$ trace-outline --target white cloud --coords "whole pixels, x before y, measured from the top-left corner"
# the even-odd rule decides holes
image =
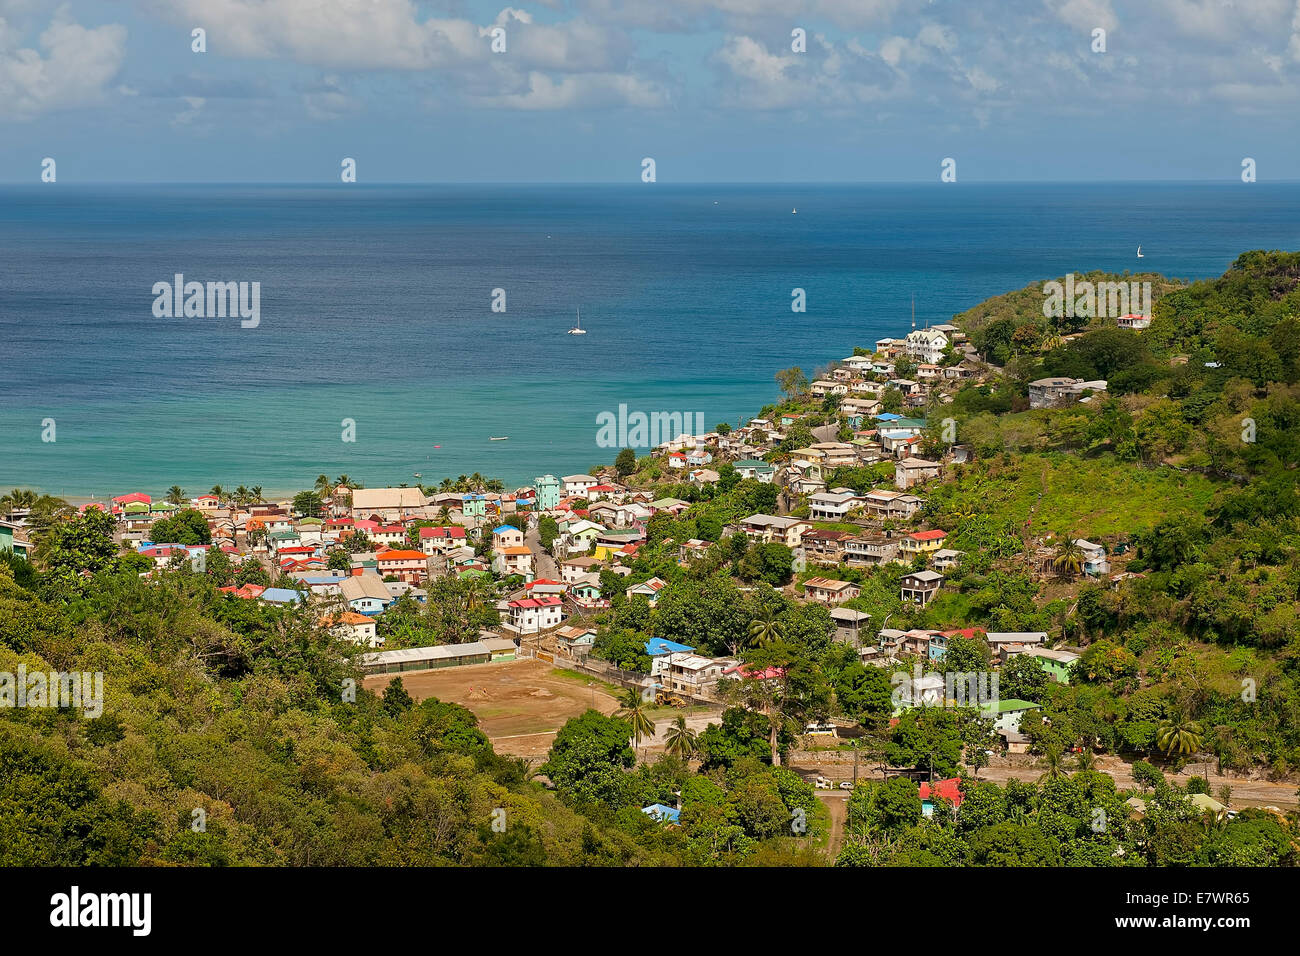
[[[113,24],[88,29],[72,21],[61,9],[39,38],[40,50],[18,47],[18,37],[4,20],[0,18],[0,118],[27,119],[48,111],[81,107],[99,102],[106,94],[106,87],[120,69],[125,55],[126,27]]]
[[[665,89],[655,82],[625,74],[599,73],[574,74],[553,78],[544,72],[533,72],[528,75],[525,89],[518,92],[472,98],[481,105],[524,110],[552,110],[576,108],[596,109],[620,106],[659,109],[669,105],[669,98]]]

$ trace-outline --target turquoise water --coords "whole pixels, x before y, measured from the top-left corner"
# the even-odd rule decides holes
[[[613,459],[614,451],[596,447],[597,417],[602,411],[700,412],[708,424],[746,419],[778,394],[773,374],[794,363],[811,370],[909,325],[909,298],[915,293],[918,321],[942,321],[994,294],[1068,271],[1150,269],[1181,277],[1217,276],[1245,248],[1300,248],[1300,184],[1129,184],[750,186],[72,186],[0,187],[0,487],[32,486],[67,496],[260,484],[268,494],[308,487],[318,473],[347,473],[371,486],[479,472],[515,485],[547,471],[567,475]],[[179,272],[188,279],[261,282],[261,325],[246,330],[233,318],[155,318],[152,287]],[[807,314],[789,310],[794,287],[807,290]],[[588,336],[566,336],[579,304]],[[506,289],[506,314],[490,311],[494,288]],[[344,417],[356,422],[356,442],[341,441]],[[43,419],[55,420],[56,442],[41,441]]]

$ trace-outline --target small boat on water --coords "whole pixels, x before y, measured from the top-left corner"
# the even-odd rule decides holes
[[[491,441],[501,441],[508,440],[508,436],[500,436],[498,437],[494,436],[490,436],[489,439]]]
[[[568,334],[575,335],[587,334],[587,330],[581,329],[580,320],[580,307],[577,311],[577,320],[575,326],[568,331]]]
[[[792,209],[792,214],[797,214],[797,207],[793,208]]]

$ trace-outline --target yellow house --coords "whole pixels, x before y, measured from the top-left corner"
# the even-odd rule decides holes
[[[928,554],[941,549],[947,536],[947,532],[938,529],[913,533],[902,539],[900,543],[900,553],[906,559],[910,559],[919,554]]]

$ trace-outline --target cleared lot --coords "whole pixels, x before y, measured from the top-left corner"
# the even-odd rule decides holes
[[[596,682],[589,686],[583,678],[564,675],[545,662],[530,659],[400,674],[407,691],[416,701],[431,697],[465,706],[478,716],[480,728],[491,738],[498,753],[522,756],[542,756],[548,750],[554,735],[567,720],[592,709],[608,715],[618,708],[618,702]],[[364,687],[380,693],[394,675],[383,674],[365,678]]]

